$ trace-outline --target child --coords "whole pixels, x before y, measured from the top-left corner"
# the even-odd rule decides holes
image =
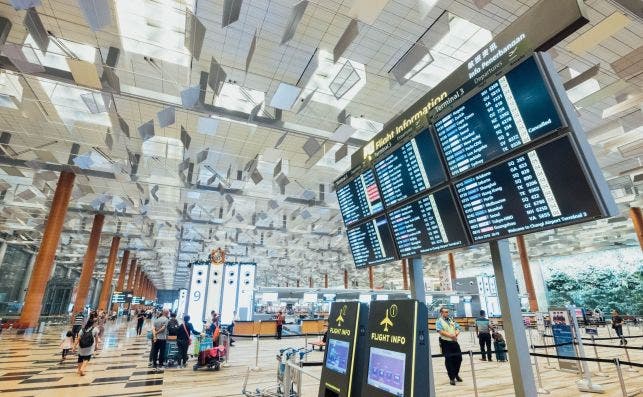
[[[68,331],[62,341],[60,345],[60,347],[62,350],[62,358],[60,362],[60,364],[62,364],[68,354],[73,346],[73,335],[72,331]]]
[[[506,343],[502,335],[498,331],[494,331],[492,335],[494,342],[494,346],[496,358],[497,362],[506,362],[507,360],[506,353],[503,351],[506,350]]]

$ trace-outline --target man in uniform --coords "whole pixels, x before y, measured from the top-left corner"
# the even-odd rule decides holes
[[[460,333],[460,326],[449,317],[449,309],[443,306],[440,310],[440,317],[436,323],[436,329],[439,334],[439,340],[442,352],[445,357],[445,365],[450,380],[450,384],[455,386],[456,382],[463,382],[459,375],[460,366],[462,361],[461,350],[457,340]]]

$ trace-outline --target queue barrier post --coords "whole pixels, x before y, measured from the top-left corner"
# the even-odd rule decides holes
[[[255,335],[256,339],[256,343],[255,362],[255,367],[251,370],[256,371],[260,371],[259,362],[259,351],[261,323],[261,319],[259,322],[259,330]]]
[[[223,364],[221,365],[224,367],[228,367],[229,365],[228,361],[229,359],[229,355],[231,339],[231,334],[228,332],[225,339],[225,345],[226,349],[225,354],[225,360]]]
[[[614,361],[616,368],[617,373],[619,380],[623,397],[628,397],[624,380],[622,373],[620,362],[618,358],[615,358]]]
[[[550,391],[549,391],[543,387],[541,374],[539,368],[538,361],[538,357],[534,355],[534,363],[536,371],[536,375],[538,383],[538,387],[537,392],[539,394],[550,394]],[[533,344],[532,345],[532,352],[536,353],[535,352],[535,348]]]
[[[472,378],[474,390],[474,396],[478,397],[478,393],[477,382],[475,372],[475,367],[473,357],[473,352],[469,349],[468,356],[469,354],[471,368],[472,374]]]
[[[607,324],[605,324],[605,328],[606,327],[608,331],[608,336],[611,338],[612,337],[611,332],[611,326],[607,326]]]
[[[545,353],[547,356],[547,363],[546,368],[551,369],[556,369],[556,366],[551,364],[549,356],[548,347],[546,340],[545,341],[544,343],[545,347]],[[544,334],[543,335],[544,337]]]
[[[597,361],[598,368],[598,372],[595,372],[594,375],[600,377],[608,377],[609,375],[603,372],[602,373],[601,362]],[[599,357],[597,351],[597,349],[595,343],[595,338],[593,334],[592,333],[591,338],[592,344],[594,345],[593,348],[595,354],[595,358],[598,359]]]
[[[627,345],[624,345],[624,349],[626,354],[627,361],[631,363],[631,361],[628,348]],[[638,370],[634,369],[630,364],[626,371],[631,372],[638,372]]]
[[[304,334],[305,338],[304,351],[307,347],[308,343],[308,334],[307,332]],[[305,355],[304,361],[305,360],[307,363],[308,359],[308,355]]]

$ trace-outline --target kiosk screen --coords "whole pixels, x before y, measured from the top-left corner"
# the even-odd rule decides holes
[[[396,396],[404,396],[404,385],[406,354],[404,353],[379,348],[371,347],[370,351],[367,383],[372,386],[390,393]]]
[[[341,374],[346,374],[347,366],[350,344],[348,341],[344,341],[333,339],[329,339],[328,344],[328,352],[326,362],[326,367],[332,370]]]

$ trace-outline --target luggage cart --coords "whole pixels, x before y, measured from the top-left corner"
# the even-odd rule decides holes
[[[173,367],[178,366],[179,362],[178,353],[179,355],[178,349],[178,345],[176,340],[167,340],[165,352],[164,351],[165,357],[164,361],[167,367]]]
[[[250,373],[250,370],[247,371],[242,390],[242,394],[247,397],[300,397],[298,391],[301,387],[301,371],[298,370],[301,366],[303,359],[313,349],[299,348],[287,348],[281,349],[276,357],[277,361],[277,384],[263,389],[258,388],[253,391],[247,391],[247,385]]]

